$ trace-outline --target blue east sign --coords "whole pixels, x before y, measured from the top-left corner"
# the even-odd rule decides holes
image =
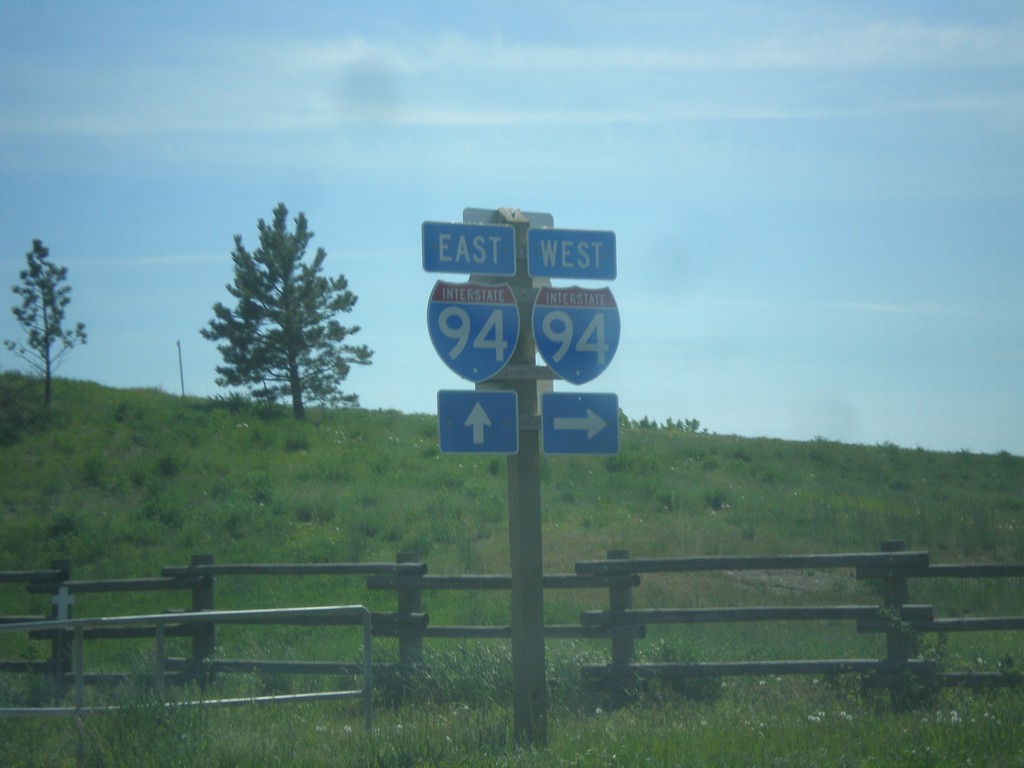
[[[456,284],[438,280],[432,291],[428,306],[428,331],[434,347],[443,362],[457,374],[470,381],[481,382],[497,374],[508,362],[517,344],[519,336],[519,310],[511,287],[506,283],[487,285],[471,282]]]
[[[541,418],[542,446],[545,454],[615,454],[619,453],[618,397],[614,394],[583,393],[558,393],[550,392],[541,395]]]
[[[423,222],[422,227],[422,247],[423,269],[428,272],[436,272],[507,276],[513,276],[516,270],[514,233],[512,228],[506,225]]]
[[[437,399],[440,451],[444,453],[490,453],[513,454],[518,453],[518,401],[516,392],[500,390],[474,391],[440,390]]]
[[[610,289],[587,289],[574,286],[567,288],[544,287],[539,292],[533,308],[532,321],[537,350],[550,368],[564,379],[574,384],[580,384],[590,381],[602,373],[613,359],[619,342],[621,327],[618,308]]]
[[[616,241],[614,232],[608,231],[541,228],[531,228],[528,232],[528,272],[532,277],[614,280],[616,276]]]

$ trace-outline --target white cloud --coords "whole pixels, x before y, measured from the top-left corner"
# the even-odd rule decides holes
[[[223,266],[225,262],[225,254],[166,254],[164,255],[111,256],[98,258],[90,257],[89,262],[89,268],[144,268],[169,266],[174,267],[183,267],[195,265],[212,265]]]
[[[726,69],[731,60],[736,68],[840,69],[868,67],[885,67],[901,69],[945,69],[1021,65],[1024,61],[1021,30],[1011,27],[995,29],[954,26],[932,26],[919,23],[871,23],[860,26],[808,31],[798,30],[772,35],[744,50],[729,54],[719,65]]]
[[[852,302],[838,302],[822,305],[822,308],[827,308],[879,314],[923,316],[966,316],[974,313],[965,307],[959,306],[953,306],[936,303],[912,303],[902,304],[886,303]]]
[[[647,44],[606,46],[596,39],[592,46],[521,43],[500,39],[481,40],[454,33],[404,43],[378,42],[362,37],[351,37],[310,45],[308,41],[274,48],[274,61],[293,71],[314,72],[325,68],[373,64],[397,74],[412,76],[445,72],[501,71],[516,74],[539,72],[548,74],[569,72],[610,73],[632,70],[675,72],[876,67],[930,68],[1017,66],[1024,64],[1023,32],[1013,26],[990,28],[959,26],[934,26],[916,22],[878,23],[810,29],[795,25],[779,30],[703,35],[699,43],[657,47]],[[267,45],[252,46],[266,54]]]
[[[1020,93],[952,92],[880,104],[858,99],[815,99],[816,88],[835,89],[835,84],[806,85],[808,93],[770,102],[757,88],[716,90],[701,82],[708,77],[758,76],[779,77],[792,70],[820,74],[838,70],[886,69],[896,72],[1024,66],[1024,35],[1014,26],[995,28],[876,22],[849,26],[779,26],[780,15],[773,28],[711,33],[676,45],[626,44],[607,45],[600,38],[585,46],[471,38],[455,32],[429,33],[410,39],[379,39],[354,35],[324,41],[264,39],[205,40],[192,46],[188,57],[167,44],[128,61],[92,64],[71,58],[63,66],[50,60],[5,58],[12,66],[0,78],[0,135],[47,134],[113,136],[154,133],[255,131],[280,132],[327,130],[364,123],[450,127],[614,125],[716,119],[776,119],[833,116],[897,110],[1006,112],[1020,119]],[[658,83],[669,92],[644,91]],[[645,109],[634,108],[639,97]]]

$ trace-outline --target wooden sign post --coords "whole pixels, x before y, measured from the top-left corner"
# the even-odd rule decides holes
[[[511,594],[511,624],[514,730],[516,740],[534,746],[548,743],[548,695],[545,664],[540,471],[541,448],[552,454],[618,453],[618,408],[616,395],[552,393],[545,384],[558,377],[577,385],[592,380],[607,367],[615,353],[619,336],[618,309],[609,289],[550,289],[550,278],[612,280],[616,273],[615,237],[613,231],[555,230],[552,215],[510,209],[466,209],[461,223],[423,222],[422,229],[424,271],[469,274],[469,284],[436,283],[428,308],[428,330],[439,357],[458,375],[475,383],[475,390],[438,392],[439,441],[442,452],[507,453]],[[537,366],[538,334],[543,342],[538,350],[548,366]],[[547,406],[540,403],[542,388]]]
[[[515,390],[518,396],[519,452],[507,456],[510,555],[512,580],[511,599],[511,624],[514,732],[518,741],[539,745],[547,744],[548,699],[544,637],[540,470],[540,446],[538,404],[538,379],[529,372],[535,368],[536,345],[529,311],[521,311],[519,340],[510,362],[514,370],[526,371],[526,375],[503,384]],[[527,273],[527,233],[531,223],[517,210],[501,209],[500,214],[514,227],[517,270],[510,282],[519,300],[532,305],[534,291],[533,280]]]

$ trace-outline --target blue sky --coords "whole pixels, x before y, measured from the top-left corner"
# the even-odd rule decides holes
[[[181,341],[186,392],[214,396],[218,352],[199,335],[217,301],[229,302],[232,237],[256,244],[256,221],[280,202],[306,214],[331,273],[344,272],[360,301],[346,321],[363,327],[356,340],[376,350],[373,366],[354,370],[346,384],[364,406],[433,414],[437,389],[469,388],[437,358],[426,329],[426,303],[437,276],[421,271],[420,223],[461,219],[463,207],[511,207],[551,213],[559,226],[616,232],[619,275],[612,285],[623,323],[618,352],[605,374],[578,390],[615,393],[631,418],[695,418],[717,433],[1024,454],[1024,4],[1017,2],[516,2],[76,2],[7,0],[0,8],[0,281],[13,286],[33,238],[41,238],[74,287],[68,319],[86,323],[90,342],[70,355],[58,374],[117,386],[179,390],[177,342]],[[0,316],[0,339],[19,339],[11,295]],[[1,350],[0,368],[21,368],[20,360]]]

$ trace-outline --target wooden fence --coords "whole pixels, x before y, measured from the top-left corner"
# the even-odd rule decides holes
[[[581,611],[578,623],[545,625],[547,638],[597,638],[610,642],[609,663],[584,665],[581,674],[593,685],[622,693],[634,689],[646,680],[752,675],[852,673],[860,675],[866,683],[898,689],[910,679],[933,686],[1019,684],[1020,676],[1005,671],[950,673],[917,653],[918,639],[925,633],[986,632],[1024,629],[1024,616],[935,618],[933,606],[911,603],[909,584],[916,579],[953,578],[962,579],[1024,577],[1024,564],[932,565],[926,551],[906,551],[901,542],[884,542],[880,552],[810,555],[735,557],[633,558],[626,551],[610,551],[605,559],[576,562],[575,573],[544,576],[544,590],[599,590],[607,595],[607,609]],[[22,584],[31,592],[55,594],[53,615],[68,618],[59,595],[170,589],[191,594],[190,612],[215,610],[215,584],[232,577],[335,575],[365,577],[368,589],[394,593],[395,611],[371,613],[373,637],[398,639],[398,674],[376,678],[399,683],[423,664],[423,640],[510,638],[510,625],[435,625],[424,610],[425,597],[435,592],[510,591],[510,575],[430,575],[416,553],[399,553],[395,563],[218,564],[208,555],[194,555],[189,566],[163,567],[160,577],[136,579],[72,580],[68,562],[55,561],[49,570],[34,572],[0,572],[0,584]],[[724,661],[709,663],[638,663],[636,643],[646,637],[647,626],[822,621],[851,623],[857,633],[880,633],[885,635],[885,655],[879,658],[833,658],[767,661]],[[856,578],[880,583],[880,600],[877,604],[634,609],[634,597],[644,574],[692,574],[700,572],[785,571],[852,569]],[[217,658],[216,625],[212,622],[176,630],[191,638],[191,657],[166,660],[166,668],[184,681],[219,672],[264,671],[294,674],[329,672],[330,662],[266,662]],[[50,644],[50,659],[41,662],[0,661],[0,671],[44,670],[53,673],[56,700],[67,686],[69,649],[57,631],[35,630],[30,637]],[[85,629],[85,638],[152,636],[152,629],[131,627]],[[2,623],[41,617],[0,617]]]
[[[654,678],[668,679],[754,675],[857,673],[867,685],[885,686],[898,693],[909,683],[928,686],[1007,686],[1020,684],[1020,675],[1004,671],[953,673],[940,670],[935,661],[917,657],[918,639],[924,633],[1024,630],[1024,616],[955,618],[935,618],[933,606],[909,602],[909,584],[912,579],[937,578],[1000,578],[1024,576],[1024,564],[930,565],[927,551],[905,551],[903,541],[884,542],[880,553],[869,553],[750,557],[631,558],[624,552],[609,553],[607,560],[577,562],[577,573],[591,575],[689,574],[707,572],[853,569],[857,579],[881,582],[881,605],[782,606],[636,610],[632,606],[632,594],[622,593],[607,611],[586,611],[580,616],[583,625],[608,627],[745,622],[853,621],[858,633],[884,633],[886,641],[886,657],[877,659],[812,659],[773,661],[729,661],[705,663],[636,663],[635,643],[628,639],[613,640],[610,664],[584,666],[583,673],[590,680],[620,689],[636,685],[638,681]]]

